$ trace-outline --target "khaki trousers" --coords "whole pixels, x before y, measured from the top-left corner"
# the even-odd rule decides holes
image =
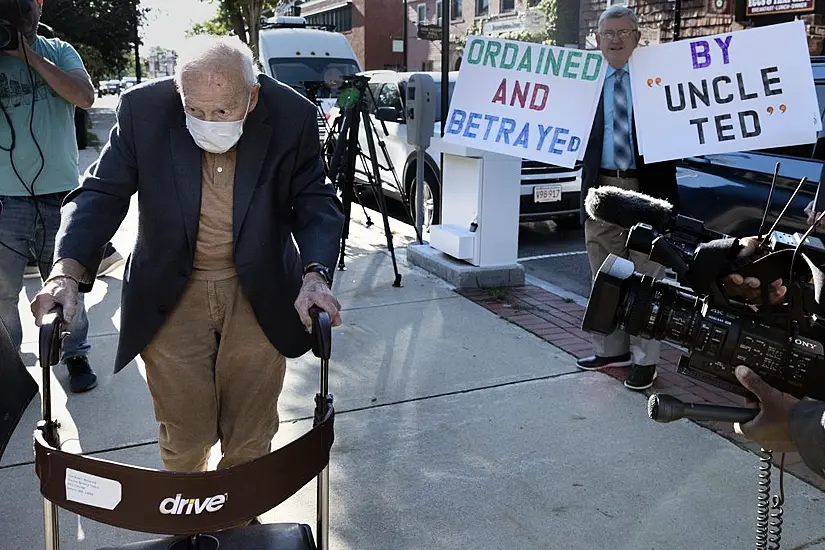
[[[224,468],[252,460],[271,452],[270,444],[280,425],[277,406],[285,375],[285,358],[272,345],[262,331],[236,277],[217,281],[190,280],[181,299],[149,346],[141,353],[159,427],[159,443],[161,458],[167,470],[190,472],[206,470],[211,448],[220,440],[223,455],[217,468]]]
[[[585,242],[593,280],[607,256],[611,253],[632,261],[637,272],[661,278],[665,275],[665,268],[659,264],[649,261],[645,255],[634,251],[629,251],[625,246],[629,230],[615,225],[594,220],[588,218],[585,222]],[[632,352],[635,364],[640,365],[655,365],[659,360],[660,342],[630,336],[618,330],[609,335],[592,334],[591,338],[595,349],[595,355],[601,357],[612,357]],[[638,191],[638,181],[634,179],[600,176],[598,185],[603,186],[611,186]]]

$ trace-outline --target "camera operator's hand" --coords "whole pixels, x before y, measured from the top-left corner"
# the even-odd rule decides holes
[[[814,223],[816,219],[821,213],[814,212],[814,201],[811,201],[804,210],[805,214],[807,214],[807,223],[810,225]],[[819,227],[821,228],[825,227],[825,218],[820,222]]]
[[[789,422],[791,408],[800,401],[792,396],[779,391],[770,386],[765,382],[754,372],[748,368],[740,365],[736,369],[735,374],[740,383],[757,397],[760,411],[753,420],[744,424],[738,423],[733,424],[736,433],[760,444],[764,449],[779,452],[792,452],[797,450],[791,439]]]
[[[302,322],[309,333],[312,328],[312,320],[309,313],[310,308],[314,305],[319,307],[329,314],[331,324],[332,328],[341,325],[342,321],[340,313],[340,304],[321,275],[316,273],[308,273],[304,278],[302,286],[294,305]]]
[[[67,324],[71,323],[74,319],[77,309],[79,295],[77,281],[69,277],[59,276],[48,281],[40,292],[36,295],[31,304],[31,310],[37,326],[41,326],[42,318],[52,312],[57,305],[61,305],[63,322]]]
[[[735,273],[727,276],[722,281],[726,292],[729,296],[740,297],[750,302],[757,303],[761,303],[761,285],[760,280],[754,277],[744,277],[739,274]],[[782,279],[778,279],[771,284],[769,291],[769,302],[772,304],[777,304],[783,301],[787,290],[783,283]],[[758,239],[755,237],[749,237],[739,240],[743,247],[736,257],[742,258],[754,255],[758,249]]]

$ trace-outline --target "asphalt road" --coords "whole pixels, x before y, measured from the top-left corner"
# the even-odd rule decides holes
[[[562,231],[556,228],[552,222],[530,224],[521,224],[519,232],[519,261],[525,267],[526,273],[568,291],[585,297],[589,297],[591,272],[584,245],[583,229]]]

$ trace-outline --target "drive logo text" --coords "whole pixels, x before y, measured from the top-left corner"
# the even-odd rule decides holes
[[[179,493],[174,498],[170,497],[165,499],[160,503],[159,508],[160,513],[166,515],[183,515],[200,514],[204,512],[211,513],[219,511],[224,505],[227,499],[228,494],[215,495],[204,499],[194,498],[185,498]]]

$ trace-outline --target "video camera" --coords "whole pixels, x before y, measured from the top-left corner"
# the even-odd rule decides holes
[[[31,3],[27,0],[0,0],[0,50],[16,50],[19,46],[19,32],[23,25],[24,16],[32,10]]]
[[[630,228],[626,246],[675,271],[678,282],[660,280],[635,272],[633,263],[612,254],[608,257],[597,273],[582,327],[585,331],[606,334],[621,330],[633,336],[669,342],[690,351],[679,361],[678,372],[739,395],[751,395],[735,378],[734,369],[741,364],[748,366],[774,388],[794,396],[825,400],[825,357],[822,343],[825,336],[823,293],[825,285],[825,247],[810,242],[809,236],[823,216],[804,234],[789,235],[774,230],[788,206],[763,238],[760,227],[758,252],[747,257],[738,257],[743,245],[740,240],[705,228],[702,221],[675,215],[668,202],[617,188],[591,189],[585,203],[586,210],[592,218]],[[726,294],[720,280],[732,273],[760,279],[763,301],[757,306]],[[770,305],[767,299],[771,283],[779,278],[787,288],[786,301],[780,305]]]

